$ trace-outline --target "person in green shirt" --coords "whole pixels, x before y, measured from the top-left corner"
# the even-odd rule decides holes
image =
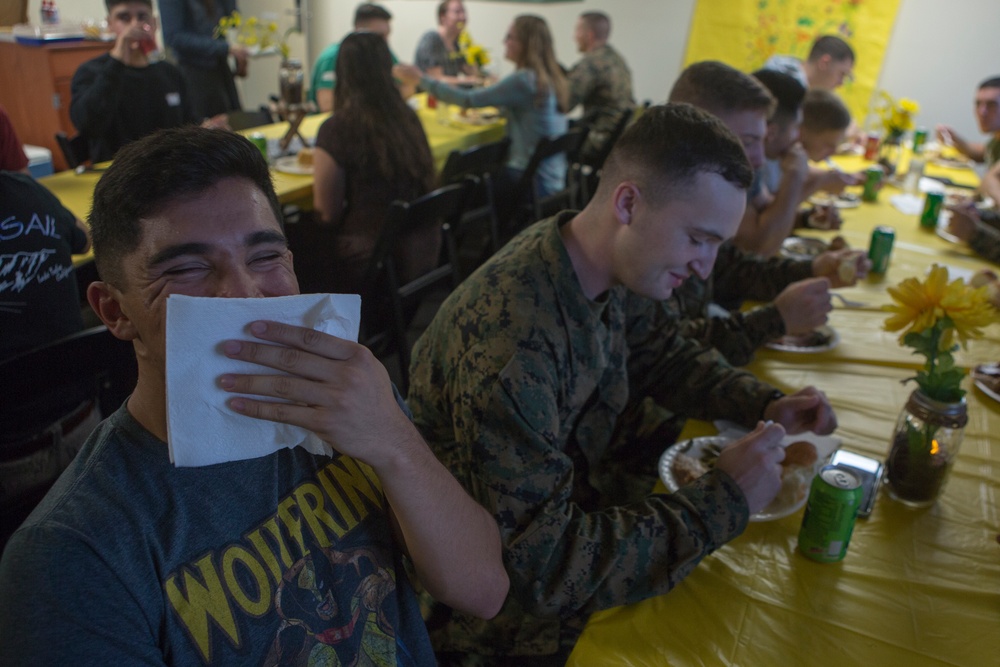
[[[334,43],[327,47],[317,59],[313,68],[308,99],[316,104],[321,112],[329,112],[333,110],[333,93],[336,81],[336,64],[341,43]],[[393,16],[384,7],[371,3],[362,3],[356,9],[354,19],[354,31],[364,31],[376,33],[387,41],[391,31],[390,22]],[[398,63],[398,59],[391,52],[393,64]],[[410,97],[405,92],[403,97]]]

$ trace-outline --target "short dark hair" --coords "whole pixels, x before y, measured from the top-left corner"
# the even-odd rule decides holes
[[[855,54],[852,48],[842,39],[833,35],[824,35],[816,39],[813,44],[807,59],[810,62],[818,61],[823,55],[829,55],[834,61],[855,60]]]
[[[393,18],[390,12],[380,5],[372,3],[363,3],[357,6],[354,17],[354,26],[376,20],[390,21]]]
[[[988,78],[978,85],[978,89],[989,88],[1000,88],[1000,75]]]
[[[701,61],[688,66],[680,75],[669,94],[668,102],[682,102],[694,105],[716,115],[737,111],[764,110],[769,117],[774,104],[774,98],[763,85],[753,77],[719,61]]]
[[[775,70],[763,69],[755,71],[752,75],[767,88],[776,101],[776,105],[769,121],[785,125],[795,120],[806,94],[806,88],[794,77],[786,73]]]
[[[137,248],[142,239],[142,219],[152,216],[174,201],[197,196],[227,177],[244,178],[251,181],[265,194],[279,224],[283,224],[281,208],[274,190],[268,165],[258,148],[243,136],[229,131],[191,126],[161,130],[124,146],[116,153],[114,161],[96,185],[89,219],[96,263],[101,279],[124,289],[123,258]]]
[[[588,27],[594,34],[595,38],[601,41],[607,40],[610,34],[611,26],[610,19],[607,14],[597,11],[589,11],[581,14],[580,19],[584,21]]]
[[[830,130],[843,130],[849,127],[851,119],[848,109],[837,95],[829,91],[821,89],[810,89],[806,94],[802,104],[803,118],[802,126],[812,131],[820,132]]]
[[[153,4],[152,0],[105,0],[106,9],[109,14],[111,13],[113,7],[123,4],[127,2],[139,2],[146,5],[151,9],[153,8]]]
[[[716,173],[739,188],[748,189],[753,181],[753,171],[742,145],[737,137],[721,120],[707,112],[685,103],[670,103],[649,108],[626,130],[616,143],[605,163],[598,189],[599,193],[615,187],[623,180],[634,180],[652,197],[661,201],[691,184],[699,173]]]

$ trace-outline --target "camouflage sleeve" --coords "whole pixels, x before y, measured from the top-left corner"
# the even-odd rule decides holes
[[[747,300],[771,302],[788,284],[812,277],[812,261],[781,258],[762,258],[742,251],[729,241],[721,247],[713,270],[714,298],[717,302],[727,305]]]
[[[785,334],[785,326],[780,314],[773,305],[766,305],[744,313],[734,312],[727,317],[707,317],[681,320],[678,325],[681,335],[697,340],[705,346],[714,348],[720,352],[732,366],[744,366],[753,359],[754,351],[765,343]]]
[[[993,228],[981,224],[973,237],[969,242],[970,247],[978,254],[989,261],[1000,264],[1000,232]]]
[[[718,351],[682,334],[680,323],[661,304],[630,294],[628,302],[628,340],[629,350],[628,369],[631,390],[651,397],[660,404],[685,417],[708,420],[723,418],[751,427],[759,420],[765,407],[773,397],[776,388],[758,380],[750,373],[734,369]]]
[[[582,103],[583,100],[592,92],[596,85],[598,73],[593,67],[589,59],[584,58],[573,66],[568,74],[569,90],[570,95],[568,108],[571,109]]]
[[[641,502],[588,513],[572,500],[574,460],[563,448],[566,426],[560,416],[558,373],[547,351],[527,352],[521,350],[499,372],[483,377],[481,364],[466,359],[449,385],[455,391],[454,422],[457,446],[445,447],[450,466],[473,496],[497,518],[504,545],[504,558],[515,598],[528,612],[540,616],[569,616],[633,602],[668,591],[706,555],[743,531],[749,516],[744,496],[731,478],[715,472],[673,495],[651,495]],[[485,358],[490,352],[472,349],[471,353]]]

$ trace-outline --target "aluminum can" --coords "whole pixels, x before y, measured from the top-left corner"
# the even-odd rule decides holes
[[[920,227],[934,230],[937,226],[938,220],[943,205],[944,197],[944,193],[931,191],[926,194],[923,210],[920,216]]]
[[[838,465],[826,465],[813,480],[798,538],[798,548],[803,555],[817,562],[825,563],[841,561],[846,555],[863,494],[863,490],[859,478],[847,469]]]
[[[869,133],[866,137],[864,155],[864,159],[870,161],[876,160],[878,153],[880,138],[877,133]]]
[[[862,200],[866,202],[873,202],[877,201],[879,187],[884,173],[882,168],[878,166],[872,166],[865,170],[865,177],[862,195]]]
[[[892,251],[895,233],[894,228],[887,226],[877,226],[873,230],[868,254],[872,264],[871,273],[878,274],[884,274],[887,270]]]
[[[928,136],[928,130],[925,128],[919,128],[914,131],[912,148],[913,154],[918,155],[923,154],[923,148]]]
[[[268,161],[268,142],[266,136],[263,134],[258,132],[250,135],[249,139],[258,149],[261,153],[265,161]]]

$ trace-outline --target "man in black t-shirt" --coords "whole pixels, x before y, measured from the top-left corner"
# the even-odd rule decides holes
[[[197,121],[181,70],[171,63],[151,60],[150,55],[157,49],[155,40],[156,22],[153,16],[151,0],[106,0],[108,28],[118,36],[111,52],[80,65],[72,80],[70,116],[77,129],[89,139],[90,157],[93,162],[110,161],[121,146],[149,134],[158,129],[172,128]],[[224,114],[204,122],[206,126],[226,127],[227,118]]]
[[[47,190],[28,175],[0,170],[0,333],[0,360],[76,332],[83,328],[79,298],[71,255],[89,250],[90,242],[84,225]]]
[[[71,255],[87,251],[91,243],[84,225],[47,190],[28,175],[0,170],[0,362],[82,330],[84,325]],[[67,452],[75,452],[96,422],[97,416],[92,403],[84,407],[93,419],[80,424],[81,432],[60,429],[60,422],[66,415],[79,410],[82,402],[92,397],[93,389],[88,383],[54,387],[44,395],[31,397],[7,397],[14,400],[0,401],[0,444],[8,453],[27,437],[38,433],[44,425],[54,423]],[[7,501],[10,490],[4,483],[12,468],[8,466],[6,470],[0,470],[0,500]]]

